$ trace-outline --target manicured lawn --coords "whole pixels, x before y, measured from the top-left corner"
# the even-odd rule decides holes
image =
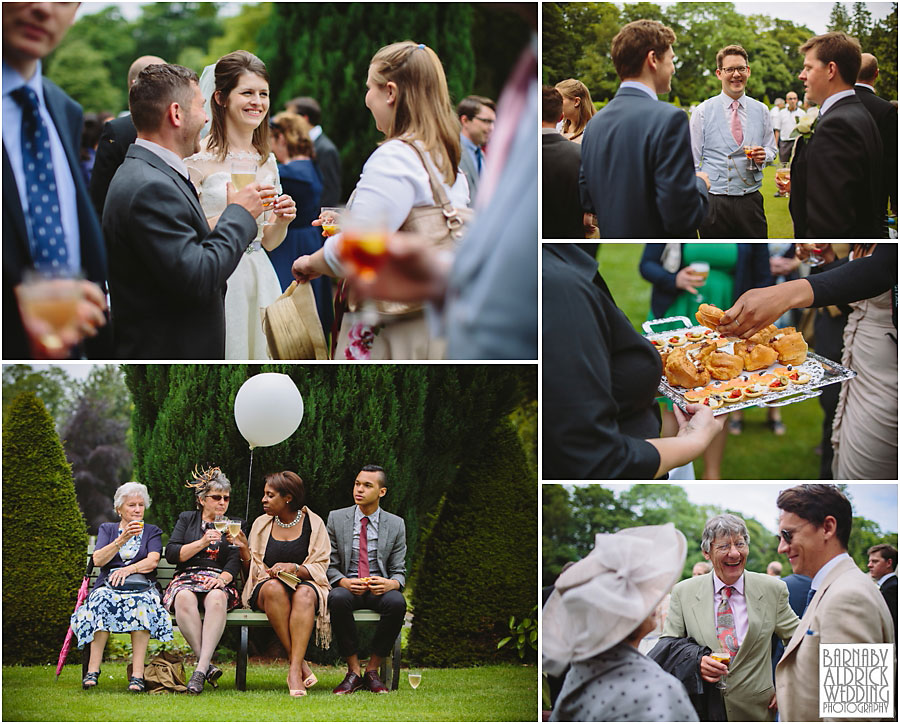
[[[105,662],[97,690],[81,690],[81,666],[66,665],[58,682],[54,682],[55,666],[3,667],[3,721],[342,721],[365,722],[390,721],[535,721],[538,709],[538,674],[535,666],[493,666],[463,669],[424,669],[419,689],[410,689],[404,670],[399,690],[386,696],[363,692],[338,698],[330,693],[341,681],[346,670],[333,667],[312,667],[320,681],[305,698],[291,699],[286,686],[287,665],[250,665],[248,672],[248,691],[240,692],[234,689],[234,666],[221,665],[225,672],[216,691],[207,686],[201,696],[132,694],[126,691],[125,664]]]
[[[722,465],[723,477],[729,479],[818,479],[819,459],[814,450],[820,441],[823,413],[817,400],[808,400],[780,408],[788,433],[778,438],[765,426],[766,411],[760,408],[747,408],[744,417],[744,430],[741,436],[728,438]],[[641,323],[646,320],[649,311],[651,285],[640,276],[638,269],[644,243],[606,243],[601,245],[598,257],[600,270],[619,308],[623,310],[635,328],[642,333]],[[702,476],[702,459],[694,462],[695,473],[698,479]],[[774,203],[782,200],[771,198]]]
[[[794,238],[793,224],[788,207],[789,198],[775,198],[776,187],[774,180],[776,167],[770,165],[763,170],[763,181],[760,191],[763,197],[765,212],[768,224],[768,238],[782,239],[787,238]]]

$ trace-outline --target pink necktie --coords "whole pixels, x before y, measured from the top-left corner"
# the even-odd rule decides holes
[[[737,144],[741,145],[743,141],[743,132],[738,114],[739,102],[736,100],[731,103],[731,109],[730,126],[731,132]]]
[[[360,522],[361,524],[359,536],[359,550],[358,573],[358,578],[364,578],[369,577],[370,571],[368,555],[367,536],[367,528],[368,518],[364,516]]]

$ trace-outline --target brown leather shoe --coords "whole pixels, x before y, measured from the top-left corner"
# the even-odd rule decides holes
[[[348,672],[340,685],[333,690],[333,694],[342,695],[347,694],[351,694],[358,690],[364,688],[364,681],[362,677],[352,672]]]
[[[364,673],[363,682],[366,689],[374,693],[389,693],[389,689],[385,685],[379,678],[377,671],[373,670],[369,670]]]

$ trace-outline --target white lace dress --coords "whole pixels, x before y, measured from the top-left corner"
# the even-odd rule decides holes
[[[262,246],[263,221],[262,214],[257,220],[257,233],[235,270],[228,279],[225,300],[225,359],[269,359],[261,321],[261,310],[273,302],[282,292],[276,272]],[[192,181],[197,189],[202,207],[208,219],[220,215],[226,207],[226,185],[231,179],[231,162],[237,160],[251,160],[260,163],[260,156],[256,154],[229,152],[224,161],[219,161],[214,153],[202,151],[185,159]],[[277,163],[273,153],[261,165],[263,172],[260,181],[279,187]]]

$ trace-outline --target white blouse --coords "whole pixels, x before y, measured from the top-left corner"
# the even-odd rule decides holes
[[[402,226],[412,208],[422,206],[431,206],[435,204],[428,174],[416,152],[401,140],[391,140],[378,147],[365,163],[353,197],[352,209],[355,219],[384,219],[389,232],[395,232]],[[468,184],[464,174],[458,171],[453,187],[441,182],[454,208],[466,208],[469,203],[469,193]],[[337,254],[341,233],[326,239],[323,249],[326,261],[336,276],[343,276],[344,272]],[[426,152],[425,156],[439,179],[442,176]]]

